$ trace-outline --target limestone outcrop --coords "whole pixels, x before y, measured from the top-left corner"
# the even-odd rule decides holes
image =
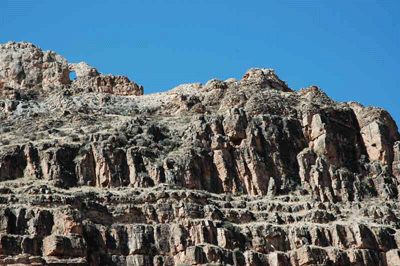
[[[398,265],[400,260],[400,181],[400,136],[395,122],[388,112],[380,108],[366,107],[354,102],[336,103],[315,85],[295,92],[271,69],[251,69],[240,79],[212,80],[204,84],[183,84],[167,92],[143,95],[143,88],[125,77],[100,74],[96,69],[84,63],[73,64],[54,52],[44,52],[33,44],[11,42],[0,47],[0,265],[247,265],[295,266],[316,265]],[[78,78],[71,81],[68,74],[74,70]]]
[[[22,42],[20,43],[10,42],[0,46],[0,98],[21,99],[28,99],[40,96],[46,96],[60,88],[89,89],[98,92],[104,92],[119,95],[143,95],[143,87],[131,82],[127,77],[121,76],[103,75],[94,68],[85,63],[69,64],[67,60],[60,55],[52,51],[43,51],[38,47],[30,43]],[[70,80],[70,72],[76,72],[77,76],[77,80]]]

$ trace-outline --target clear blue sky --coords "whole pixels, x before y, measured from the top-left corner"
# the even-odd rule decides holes
[[[59,1],[53,0],[0,0],[0,42],[4,43],[10,40],[33,42],[44,50],[51,49],[61,54],[71,62],[85,61],[106,74],[110,73],[124,75],[144,86],[145,93],[164,91],[183,83],[199,82],[203,83],[212,78],[226,79],[231,77],[240,78],[246,70],[252,67],[274,68],[279,76],[288,82],[289,86],[295,90],[315,84],[319,86],[336,101],[358,101],[365,105],[379,106],[389,110],[395,119],[400,122],[399,92],[400,82],[400,1],[361,0],[357,1],[235,1],[138,1],[98,0],[94,1],[80,0]]]

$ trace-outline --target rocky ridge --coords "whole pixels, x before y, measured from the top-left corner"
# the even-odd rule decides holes
[[[212,80],[204,84],[185,84],[163,93],[143,95],[143,87],[122,76],[103,75],[85,63],[72,64],[53,51],[44,51],[30,43],[9,43],[0,46],[0,240],[0,265],[269,265],[273,266],[284,265],[400,265],[399,181],[400,173],[400,136],[395,122],[385,109],[363,106],[356,102],[336,103],[315,85],[295,92],[270,69],[249,69],[241,79]],[[73,70],[78,77],[71,81],[69,75]]]

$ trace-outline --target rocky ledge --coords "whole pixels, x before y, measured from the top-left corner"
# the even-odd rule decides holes
[[[85,63],[73,64],[54,52],[44,51],[30,43],[8,43],[0,47],[0,265],[152,265],[156,266],[201,265],[262,265],[279,266],[332,265],[383,266],[400,265],[400,136],[395,122],[385,109],[363,106],[357,102],[336,103],[315,85],[295,92],[270,69],[250,69],[241,79],[211,80],[205,84],[185,84],[163,93],[143,95],[143,87],[122,76],[103,75]],[[75,71],[78,77],[71,81],[68,74]]]

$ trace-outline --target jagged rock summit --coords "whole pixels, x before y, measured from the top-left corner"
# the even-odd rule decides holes
[[[1,96],[7,98],[16,95],[32,96],[43,95],[47,95],[58,88],[73,87],[79,87],[97,92],[111,93],[117,95],[143,95],[143,87],[139,86],[127,78],[123,76],[102,75],[94,68],[85,63],[69,64],[66,59],[52,51],[43,51],[38,47],[30,43],[22,42],[20,43],[10,42],[0,46],[0,82]],[[70,81],[69,73],[76,72],[77,80]]]
[[[198,83],[181,85],[167,92],[143,95],[143,87],[122,76],[103,75],[85,63],[70,63],[56,52],[44,51],[30,43],[9,43],[0,45],[0,265],[244,265],[296,266],[315,265],[372,265],[383,266],[400,265],[400,222],[399,218],[400,136],[395,122],[385,109],[363,106],[356,102],[336,103],[315,85],[295,92],[270,69],[249,69],[241,79],[211,80],[204,85]],[[78,77],[71,81],[69,75],[73,70]]]

